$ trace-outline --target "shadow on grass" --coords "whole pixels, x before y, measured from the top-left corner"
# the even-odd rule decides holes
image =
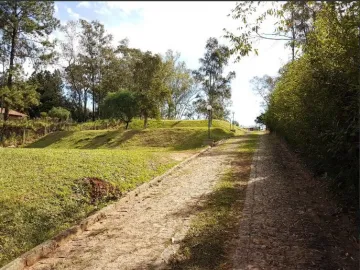
[[[140,133],[142,131],[138,130],[127,130],[123,132],[121,131],[123,130],[113,130],[115,131],[110,131],[104,134],[99,135],[93,138],[85,145],[80,148],[85,149],[94,149],[103,147],[110,148],[114,148],[118,147],[125,142],[129,140],[135,135]]]
[[[76,132],[73,131],[61,131],[57,132],[51,133],[42,138],[37,141],[26,146],[25,148],[44,148],[49,146],[65,138],[70,136]]]

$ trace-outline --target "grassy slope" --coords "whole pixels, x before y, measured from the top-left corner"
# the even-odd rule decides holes
[[[74,192],[75,180],[85,177],[98,177],[113,183],[122,190],[131,189],[163,172],[177,163],[171,156],[171,150],[190,150],[201,146],[202,142],[207,136],[206,121],[150,121],[148,129],[142,131],[142,121],[136,120],[132,123],[132,130],[125,131],[122,129],[114,130],[72,131],[57,132],[49,135],[29,146],[34,148],[10,149],[0,149],[1,162],[0,169],[0,266],[71,225],[103,205],[91,205],[86,197],[82,198]],[[234,134],[229,132],[228,122],[214,121],[212,135],[214,139],[220,139]],[[97,149],[96,151],[87,149]]]
[[[137,120],[132,123],[132,129],[125,131],[122,128],[117,130],[98,130],[76,131],[66,131],[53,133],[28,146],[30,148],[76,148],[83,149],[106,148],[121,148],[125,149],[141,147],[156,147],[167,148],[167,150],[185,150],[197,148],[202,146],[203,140],[207,138],[208,134],[207,124],[206,120],[184,121],[175,121],[171,120],[159,121],[149,121],[149,129],[141,130],[142,122]],[[226,137],[235,135],[229,129],[229,122],[214,120],[210,136],[216,140]],[[237,129],[237,135],[243,131]]]

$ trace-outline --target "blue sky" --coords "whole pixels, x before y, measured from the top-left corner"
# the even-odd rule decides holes
[[[199,58],[203,56],[206,40],[210,37],[217,37],[222,43],[227,44],[227,40],[223,38],[223,28],[236,30],[240,23],[227,16],[235,6],[236,2],[126,2],[89,2],[83,1],[73,2],[56,1],[56,11],[55,15],[63,23],[69,20],[75,20],[81,18],[88,20],[98,20],[105,25],[105,29],[114,36],[114,45],[118,43],[121,39],[128,38],[130,42],[130,46],[163,54],[169,49],[181,52],[181,60],[185,61],[189,68],[194,69],[199,67]],[[275,75],[280,67],[289,60],[290,50],[284,47],[284,41],[260,40],[257,45],[259,49],[259,56],[252,55],[244,58],[240,63],[231,63],[226,71],[235,71],[237,76],[232,85],[232,109],[235,113],[235,118],[241,125],[248,126],[254,124],[254,119],[261,113],[262,109],[260,105],[261,99],[252,92],[250,81],[253,76]],[[273,20],[265,23],[264,31],[272,31]]]

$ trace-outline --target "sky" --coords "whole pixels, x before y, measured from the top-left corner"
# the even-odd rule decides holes
[[[106,31],[114,36],[114,45],[124,38],[129,38],[129,46],[162,54],[170,49],[181,54],[180,60],[185,61],[188,68],[196,70],[199,66],[199,60],[205,52],[205,45],[208,38],[215,37],[223,44],[228,45],[228,41],[224,37],[224,28],[234,30],[240,26],[240,22],[233,19],[228,15],[235,6],[236,2],[227,1],[211,2],[122,2],[93,2],[81,1],[75,2],[55,1],[55,15],[63,24],[70,20],[85,19],[89,21],[97,20],[104,24]],[[225,72],[236,71],[236,77],[232,83],[232,105],[231,109],[234,113],[234,119],[244,126],[255,125],[254,119],[264,110],[261,106],[261,98],[252,91],[250,80],[255,76],[262,76],[266,74],[272,76],[276,75],[280,67],[290,59],[290,50],[284,47],[284,41],[262,40],[255,45],[259,50],[259,56],[251,55],[244,57],[238,64],[231,61]],[[264,31],[272,31],[273,21],[266,21]],[[54,36],[61,39],[61,34],[55,31]]]

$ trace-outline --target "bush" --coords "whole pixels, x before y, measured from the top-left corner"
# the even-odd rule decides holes
[[[70,117],[70,111],[67,110],[67,109],[60,107],[53,107],[48,113],[50,117],[59,119],[59,121],[67,121]]]

